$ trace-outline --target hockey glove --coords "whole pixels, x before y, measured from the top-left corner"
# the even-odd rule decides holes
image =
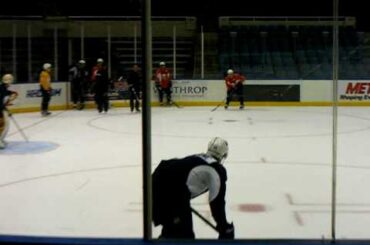
[[[218,225],[217,228],[219,235],[218,239],[234,239],[235,234],[234,233],[234,227],[233,223],[228,224],[227,222],[227,224],[219,227]]]

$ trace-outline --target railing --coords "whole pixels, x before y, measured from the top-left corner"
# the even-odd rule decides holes
[[[220,28],[236,26],[244,26],[257,25],[259,26],[264,25],[268,25],[279,26],[277,25],[286,26],[298,25],[305,26],[333,26],[333,17],[323,16],[317,16],[313,17],[307,16],[271,16],[267,17],[255,16],[223,16],[219,18],[219,26]],[[338,22],[339,26],[356,26],[356,17],[343,17],[338,17]]]

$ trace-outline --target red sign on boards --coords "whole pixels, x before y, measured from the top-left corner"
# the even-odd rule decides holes
[[[364,82],[357,82],[355,83],[349,82],[347,85],[345,94],[370,94],[370,83]]]

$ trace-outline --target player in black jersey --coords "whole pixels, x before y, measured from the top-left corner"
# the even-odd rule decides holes
[[[132,113],[134,111],[134,107],[137,112],[140,112],[140,102],[139,102],[141,87],[141,80],[142,78],[139,66],[135,63],[132,68],[129,72],[127,78],[128,88],[130,96],[130,109]]]
[[[212,215],[217,224],[217,229],[219,233],[219,239],[234,239],[234,228],[233,223],[228,223],[225,211],[225,199],[227,175],[226,170],[222,164],[228,155],[228,142],[221,138],[215,137],[209,142],[207,153],[191,155],[181,159],[162,160],[155,170],[152,176],[153,192],[153,221],[155,226],[162,225],[162,230],[160,238],[183,239],[191,239],[195,238],[193,230],[191,207],[190,200],[206,192],[209,192],[209,202]]]

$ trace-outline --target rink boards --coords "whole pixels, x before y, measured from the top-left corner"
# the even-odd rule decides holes
[[[329,106],[333,104],[333,81],[329,80],[246,80],[243,91],[247,106],[272,106],[276,105],[281,106]],[[224,101],[225,97],[225,85],[223,80],[173,80],[172,99],[179,104],[189,106],[209,106],[216,105]],[[347,106],[366,106],[370,105],[370,82],[362,80],[340,80],[338,83],[337,98],[340,105]],[[39,110],[41,100],[41,96],[38,83],[29,83],[25,84],[12,84],[11,89],[19,92],[19,96],[12,107],[12,110],[22,112]],[[50,105],[51,109],[66,109],[72,107],[71,96],[71,87],[69,82],[55,82],[52,84],[53,90]],[[112,106],[128,106],[128,94],[126,88],[116,87],[110,91],[110,98]],[[156,91],[152,85],[151,94],[152,105],[155,106],[159,105]],[[93,106],[93,94],[87,94],[88,106]]]

